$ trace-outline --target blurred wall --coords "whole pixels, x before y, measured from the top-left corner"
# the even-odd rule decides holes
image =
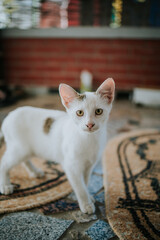
[[[15,85],[40,85],[58,87],[59,83],[64,82],[78,88],[80,75],[81,70],[86,69],[91,71],[93,75],[95,87],[108,77],[114,77],[118,89],[131,89],[135,87],[145,87],[160,88],[160,40],[124,39],[73,39],[31,38],[27,39],[23,38],[17,39],[19,38],[8,38],[3,39],[5,63],[5,76],[7,83]]]

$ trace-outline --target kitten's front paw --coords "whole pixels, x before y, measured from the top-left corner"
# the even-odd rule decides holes
[[[0,185],[0,193],[6,195],[12,194],[14,190],[14,185],[10,184],[8,185]]]
[[[89,214],[93,214],[95,211],[95,206],[93,202],[85,204],[84,205],[80,207],[81,211],[84,213]]]

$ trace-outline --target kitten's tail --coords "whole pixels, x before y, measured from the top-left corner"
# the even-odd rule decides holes
[[[4,142],[4,137],[2,132],[1,131],[0,129],[0,148],[3,146]]]

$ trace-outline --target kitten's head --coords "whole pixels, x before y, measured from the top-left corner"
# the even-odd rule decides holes
[[[62,103],[66,109],[71,118],[73,119],[78,128],[82,130],[90,133],[95,131],[101,128],[102,125],[105,124],[108,119],[109,114],[111,110],[113,99],[114,101],[115,84],[113,79],[109,78],[103,82],[97,90],[96,92],[86,92],[82,94],[77,93],[74,89],[69,86],[65,84],[60,84],[59,89],[59,91],[61,98]]]

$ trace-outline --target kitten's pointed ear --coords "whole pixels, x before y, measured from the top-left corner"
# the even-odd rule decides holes
[[[77,98],[77,93],[73,88],[66,84],[60,84],[59,88],[59,92],[62,102],[65,107],[69,108],[69,104],[75,99]]]
[[[106,99],[109,104],[114,100],[115,88],[115,83],[113,79],[111,78],[109,78],[105,80],[100,86],[97,90],[96,93],[100,95],[101,95],[102,98]]]

